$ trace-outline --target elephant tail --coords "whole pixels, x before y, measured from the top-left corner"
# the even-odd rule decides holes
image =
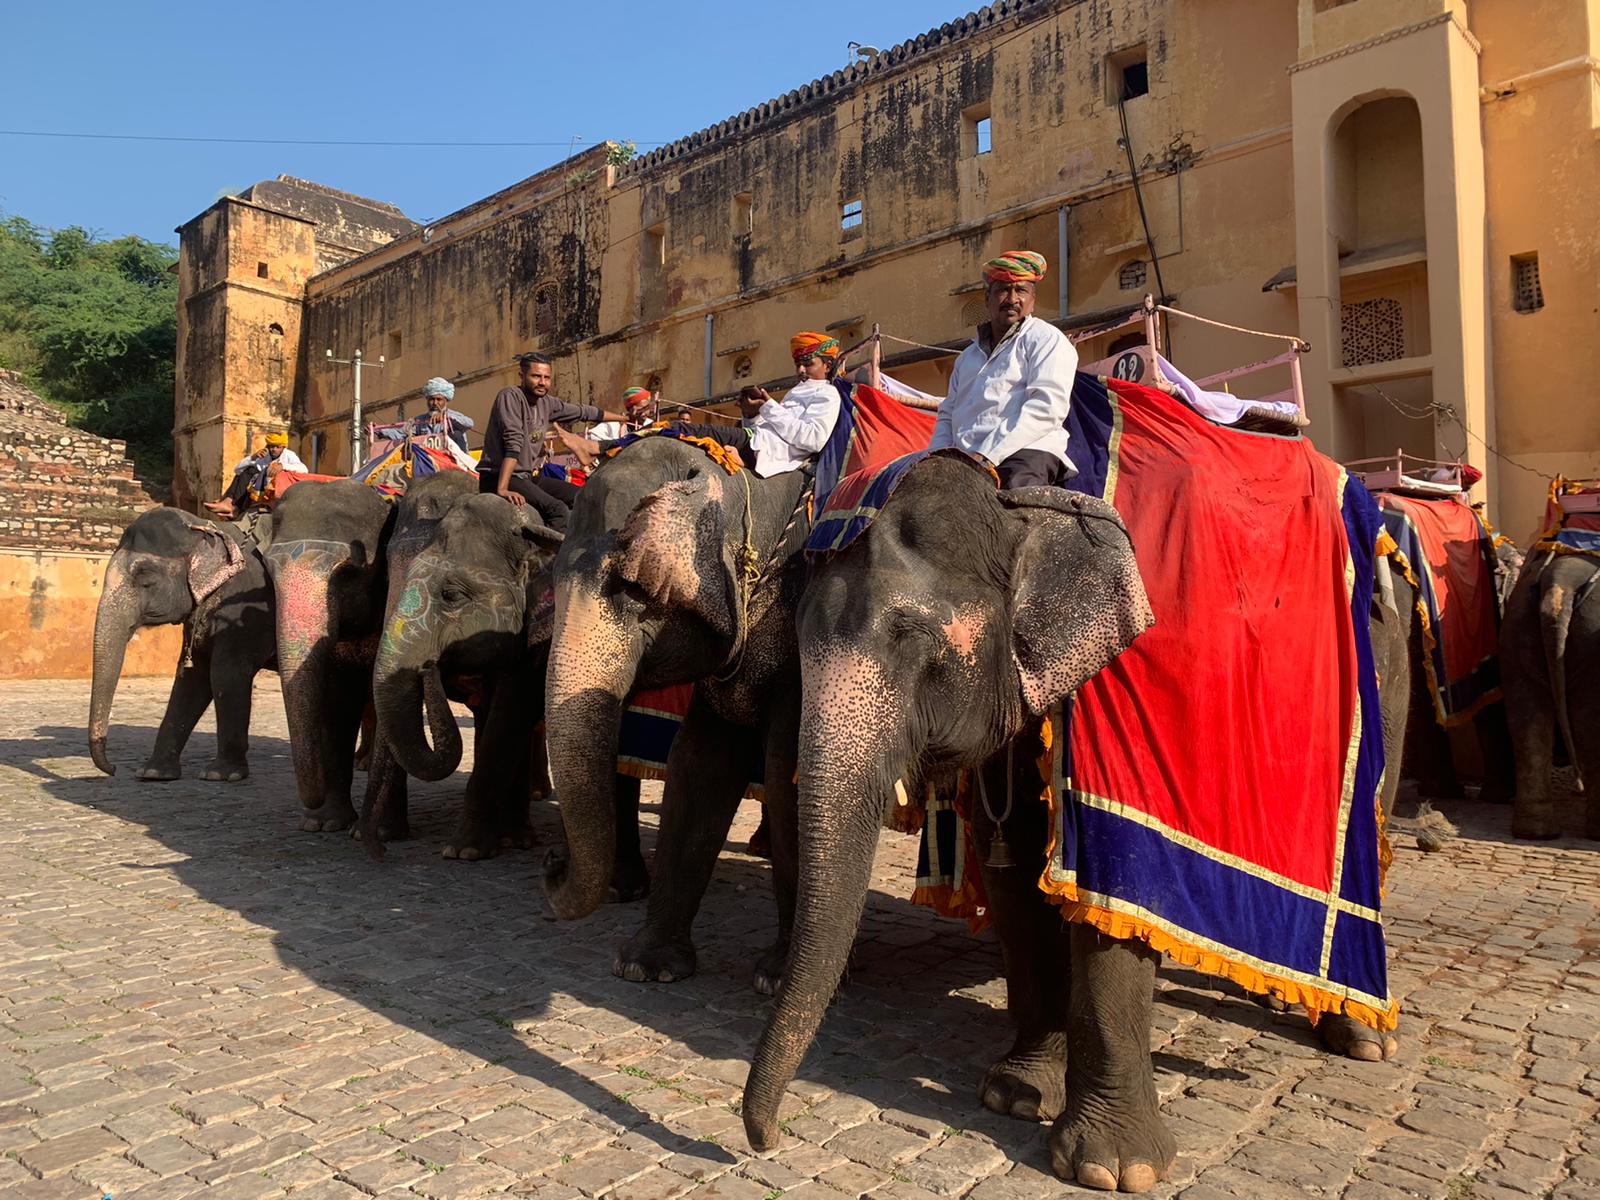
[[[1578,762],[1569,717],[1565,671],[1564,667],[1567,641],[1577,596],[1570,586],[1547,578],[1541,594],[1540,623],[1547,670],[1558,727],[1576,769]]]

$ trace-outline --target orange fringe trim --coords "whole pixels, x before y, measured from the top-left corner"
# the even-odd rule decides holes
[[[721,443],[709,438],[687,437],[679,437],[675,440],[700,448],[730,476],[737,474],[744,469],[743,463],[737,453]],[[671,427],[660,423],[648,429],[636,432],[635,437],[640,438],[660,434]],[[611,457],[620,451],[621,447],[614,447],[606,452],[606,457]]]

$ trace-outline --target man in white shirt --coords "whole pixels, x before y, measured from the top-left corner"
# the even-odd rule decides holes
[[[588,431],[588,439],[598,443],[620,439],[627,434],[649,426],[655,422],[659,403],[648,389],[631,385],[623,391],[622,398],[625,421],[607,421],[592,425]]]
[[[774,399],[762,388],[746,388],[739,401],[744,420],[738,428],[706,423],[681,422],[674,426],[680,436],[710,439],[737,451],[743,464],[763,479],[799,469],[823,450],[840,413],[840,396],[830,378],[839,350],[838,340],[822,333],[802,332],[791,337],[791,353],[796,366],[797,383],[779,399]],[[587,462],[612,445],[578,438],[557,430],[565,444]]]
[[[307,474],[308,469],[295,453],[287,448],[287,435],[279,431],[266,435],[264,447],[259,451],[242,459],[236,464],[234,478],[226,492],[215,502],[205,502],[204,507],[224,520],[232,520],[246,506],[252,491],[259,493],[265,490],[270,476],[281,470]]]
[[[1048,267],[1042,255],[1029,251],[1012,251],[988,262],[984,272],[989,319],[956,361],[929,448],[959,448],[982,457],[996,468],[1003,489],[1060,484],[1076,472],[1067,457],[1068,433],[1065,426],[1077,367],[1077,353],[1067,338],[1053,326],[1034,317],[1035,287]]]

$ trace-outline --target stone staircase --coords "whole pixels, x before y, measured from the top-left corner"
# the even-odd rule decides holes
[[[53,550],[103,551],[113,549],[126,525],[141,512],[158,504],[136,476],[123,441],[103,438],[67,426],[64,416],[24,386],[17,373],[0,369],[0,547]]]

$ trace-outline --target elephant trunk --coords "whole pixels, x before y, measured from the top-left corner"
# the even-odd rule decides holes
[[[409,644],[392,623],[381,642],[374,674],[374,693],[378,733],[404,771],[415,778],[432,782],[446,778],[456,770],[463,754],[459,729],[446,697],[437,658],[419,659],[417,647]],[[427,717],[428,737],[423,736],[423,714]]]
[[[567,840],[567,858],[553,857],[547,866],[545,885],[547,898],[558,919],[583,918],[604,903],[611,885],[616,846],[615,773],[619,730],[624,700],[633,686],[642,648],[617,607],[581,581],[558,584],[555,621],[546,680],[546,733],[550,771]]]
[[[325,804],[324,766],[326,755],[324,694],[338,628],[338,614],[332,610],[331,571],[309,568],[293,562],[280,565],[273,575],[279,673],[290,736],[291,753],[299,798],[304,809],[315,811]]]
[[[123,567],[121,553],[110,559],[96,615],[93,643],[93,672],[88,737],[91,756],[95,766],[106,775],[114,775],[117,769],[106,756],[106,742],[112,705],[129,640],[140,625],[140,612],[138,596]]]
[[[1569,561],[1558,558],[1547,565],[1540,605],[1540,626],[1553,705],[1559,729],[1576,767],[1580,764],[1572,733],[1568,708],[1565,663],[1566,646],[1576,598],[1580,595],[1590,572],[1586,564],[1569,565],[1571,559],[1578,556],[1565,556]],[[1585,786],[1593,786],[1596,781],[1584,780]]]
[[[750,1146],[759,1152],[777,1146],[779,1108],[843,976],[869,887],[882,816],[898,767],[910,759],[896,731],[904,727],[904,709],[891,712],[893,691],[875,665],[860,655],[819,670],[806,664],[801,729],[799,813],[800,865],[790,955],[781,989],[753,1056],[743,1098],[743,1119]],[[881,710],[870,715],[871,729],[862,729],[862,711],[851,707],[856,696],[874,697]]]

